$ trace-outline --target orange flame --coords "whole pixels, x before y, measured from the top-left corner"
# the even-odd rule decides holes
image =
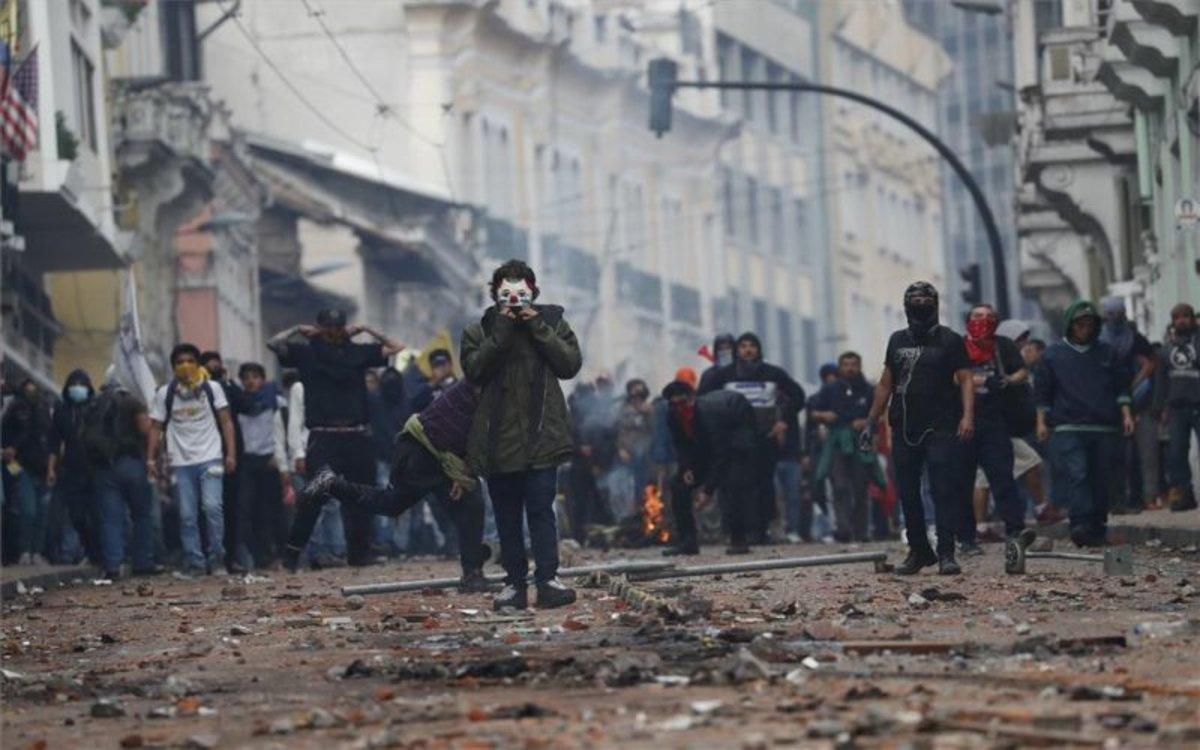
[[[652,538],[661,543],[666,543],[671,539],[665,516],[665,505],[662,500],[660,492],[655,484],[648,484],[644,490],[642,511],[643,519],[643,532],[646,537]]]

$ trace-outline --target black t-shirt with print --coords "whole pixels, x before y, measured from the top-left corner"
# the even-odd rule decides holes
[[[1026,366],[1014,342],[1009,338],[997,336],[995,354],[991,359],[979,364],[969,363],[968,366],[972,373],[975,393],[975,412],[977,419],[996,419],[1002,417],[1003,401],[998,392],[990,390],[985,382],[993,375],[997,374],[997,364],[1001,367],[1004,375],[1011,375]]]
[[[962,414],[960,390],[954,379],[956,371],[969,367],[963,337],[948,328],[939,324],[918,342],[908,328],[893,333],[888,343],[885,361],[892,377],[893,391],[889,412],[889,423],[911,443],[919,443],[928,431],[955,431]]]

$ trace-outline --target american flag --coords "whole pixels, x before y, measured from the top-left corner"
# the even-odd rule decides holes
[[[10,75],[12,64],[10,48],[6,43],[0,42],[0,143],[8,155],[21,161],[28,152],[37,146],[38,128],[37,106],[38,102],[37,47],[33,49],[15,72]]]

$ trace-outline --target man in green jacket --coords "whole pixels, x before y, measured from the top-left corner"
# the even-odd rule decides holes
[[[553,504],[556,492],[557,466],[569,460],[573,452],[570,423],[559,380],[575,377],[582,365],[580,347],[559,306],[534,304],[539,293],[534,272],[523,261],[511,260],[496,268],[489,286],[494,305],[488,308],[480,322],[469,325],[461,336],[462,367],[467,378],[483,388],[468,442],[468,462],[475,473],[486,478],[494,509],[507,586],[494,601],[495,609],[527,607],[527,562],[522,518],[526,519],[536,568],[537,607],[559,607],[575,602],[575,592],[558,581],[558,536]]]

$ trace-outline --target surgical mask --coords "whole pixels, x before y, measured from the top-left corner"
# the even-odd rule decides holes
[[[68,398],[75,403],[83,403],[89,398],[89,388],[85,385],[76,384],[68,386],[67,391]]]
[[[733,350],[723,349],[717,352],[716,357],[716,364],[719,366],[726,366],[732,363],[734,358]]]

